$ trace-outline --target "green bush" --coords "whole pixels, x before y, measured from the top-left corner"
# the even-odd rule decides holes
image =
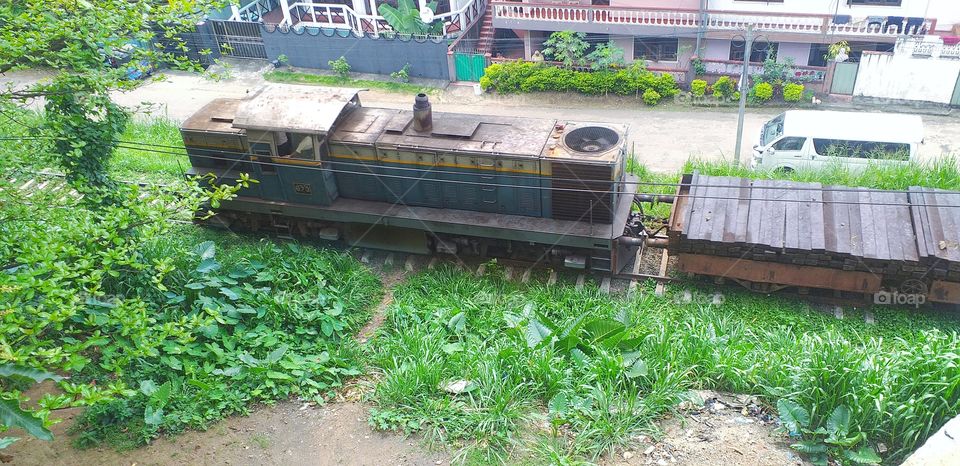
[[[703,97],[707,90],[708,85],[706,81],[698,79],[691,82],[691,92],[694,96],[699,97]]]
[[[607,94],[612,93],[620,95],[642,95],[649,90],[653,90],[662,97],[673,97],[679,93],[679,88],[673,76],[668,74],[659,75],[647,70],[639,63],[623,69],[595,71],[580,71],[532,62],[516,61],[491,65],[485,71],[485,75],[480,82],[484,89],[504,93],[553,91],[558,92],[573,91],[590,95]]]
[[[646,104],[650,106],[654,106],[658,104],[663,96],[653,89],[647,89],[643,94],[643,99]]]
[[[753,86],[752,90],[752,94],[753,100],[757,103],[764,103],[769,101],[773,96],[773,87],[770,83],[766,82],[758,82]]]
[[[346,60],[344,56],[342,56],[335,60],[328,60],[328,66],[342,78],[347,78],[352,67],[349,64]]]
[[[784,100],[787,102],[798,102],[802,99],[805,90],[805,86],[803,84],[789,83],[784,85],[783,90]]]
[[[727,76],[722,76],[716,81],[712,87],[714,96],[724,100],[728,100],[734,97],[736,90],[737,82],[729,77]]]

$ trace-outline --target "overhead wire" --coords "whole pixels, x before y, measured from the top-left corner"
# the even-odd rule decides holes
[[[413,176],[365,171],[355,171],[319,166],[292,165],[288,163],[245,159],[193,153],[189,154],[184,147],[120,140],[114,140],[119,148],[163,155],[185,156],[211,160],[265,166],[293,168],[304,170],[324,171],[384,179],[412,180],[428,183],[452,184],[558,192],[579,192],[603,195],[607,194],[639,196],[675,196],[722,200],[756,200],[763,201],[774,200],[797,203],[811,203],[861,205],[923,206],[915,203],[864,202],[860,201],[800,199],[778,199],[712,195],[672,194],[660,192],[644,192],[597,189],[561,188],[550,186],[528,186],[513,184],[491,183],[487,181],[473,181],[425,178],[429,175],[447,175],[481,177],[488,176],[480,172],[466,172],[378,165],[326,160],[320,162],[326,165],[341,165],[368,168],[385,168],[391,170],[415,172],[422,176]],[[555,181],[589,183],[608,183],[612,185],[664,187],[676,190],[682,183],[622,180],[616,183],[611,180],[569,178],[555,178],[538,175],[516,175],[496,173],[496,178],[519,179],[535,181]],[[867,188],[780,186],[752,186],[748,189],[755,190],[804,191],[840,193],[864,193],[875,192],[891,194],[913,194],[908,190],[882,190]],[[740,185],[696,184],[700,188],[742,189]],[[205,151],[249,157],[257,155],[245,152],[201,149]],[[0,140],[31,139],[58,139],[53,137],[0,137]],[[950,205],[930,204],[939,207],[959,207]],[[219,167],[201,167],[216,171]],[[150,149],[146,147],[152,147],[169,150]]]

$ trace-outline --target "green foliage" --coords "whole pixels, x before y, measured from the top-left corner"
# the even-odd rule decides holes
[[[773,96],[773,86],[767,82],[756,82],[751,90],[750,96],[752,101],[760,104],[768,102]]]
[[[347,61],[343,55],[337,59],[328,61],[328,66],[342,79],[347,79],[352,68],[350,64]]]
[[[653,421],[671,410],[694,388],[758,394],[768,403],[779,405],[784,426],[820,443],[808,445],[808,454],[825,449],[841,461],[873,460],[869,444],[883,441],[890,449],[888,461],[900,459],[953,416],[960,405],[950,388],[960,382],[960,338],[954,316],[888,309],[878,310],[877,325],[866,326],[861,319],[835,320],[798,301],[783,297],[767,297],[727,287],[722,305],[711,302],[714,288],[694,289],[691,303],[680,302],[680,287],[659,298],[648,283],[631,299],[607,295],[589,285],[578,291],[571,286],[526,285],[502,279],[499,273],[480,278],[445,268],[416,275],[397,289],[384,327],[371,347],[371,363],[383,373],[375,391],[376,413],[370,421],[381,428],[409,431],[410,421],[426,438],[468,446],[464,455],[510,463],[528,453],[532,463],[543,463],[559,454],[573,461],[589,460],[614,450],[637,434],[653,429]],[[532,419],[539,419],[545,406],[550,429],[529,443],[524,440]],[[459,380],[468,390],[451,392],[446,387]],[[544,445],[566,445],[561,451]]]
[[[54,435],[46,428],[50,422],[43,411],[37,416],[21,407],[21,400],[16,392],[0,393],[0,426],[7,428],[18,428],[41,440],[52,440]],[[59,381],[64,379],[58,375],[24,366],[6,363],[0,365],[0,386],[5,386],[9,384],[28,383],[37,383],[47,380]],[[0,449],[6,448],[20,438],[14,437],[0,438]]]
[[[543,54],[548,59],[562,63],[567,67],[583,65],[585,56],[584,55],[589,48],[589,44],[586,41],[586,34],[581,32],[565,31],[558,31],[551,34],[549,38],[544,42]],[[611,57],[614,50],[607,50],[607,55]]]
[[[693,57],[691,60],[691,65],[695,76],[703,76],[706,72],[706,66],[703,62],[699,57]]]
[[[714,96],[722,100],[730,100],[734,98],[734,95],[737,91],[737,82],[728,76],[721,76],[712,86]]]
[[[283,66],[287,66],[289,63],[289,59],[287,55],[283,54],[279,54],[277,57],[277,62]]]
[[[810,413],[800,405],[788,399],[780,399],[777,404],[779,415],[784,429],[793,437],[803,436],[808,439],[794,444],[790,447],[810,456],[812,464],[827,466],[830,459],[837,461],[847,460],[857,464],[879,464],[882,460],[870,446],[862,444],[867,435],[862,432],[851,433],[851,409],[845,405],[836,406],[821,426],[813,425]]]
[[[661,95],[653,89],[647,89],[642,96],[644,103],[650,106],[654,106],[658,104],[661,99]]]
[[[344,86],[376,89],[407,94],[414,93],[431,93],[437,90],[433,87],[411,84],[403,82],[397,82],[342,78],[338,76],[333,76],[304,73],[298,73],[282,71],[269,71],[263,75],[265,80],[273,82],[279,82],[303,84],[312,84],[328,86]]]
[[[615,42],[611,42],[598,44],[592,52],[586,56],[586,60],[590,63],[593,70],[608,70],[612,68],[618,68],[624,66],[625,62],[624,57],[624,51],[621,47],[617,46]]]
[[[443,24],[439,21],[434,21],[429,24],[424,23],[420,18],[420,12],[416,7],[413,0],[397,0],[397,8],[387,3],[383,3],[378,6],[378,11],[397,34],[443,34]],[[433,0],[425,6],[435,12],[437,9],[437,1]]]
[[[725,162],[698,160],[689,161],[684,165],[683,173],[690,173],[695,170],[707,175],[744,177],[758,179],[783,179],[802,182],[815,182],[827,185],[857,186],[870,188],[892,190],[907,190],[911,186],[924,186],[960,192],[960,161],[953,157],[944,157],[923,163],[913,162],[897,166],[869,164],[862,170],[852,171],[846,166],[839,164],[826,166],[821,169],[804,169],[788,172],[758,170]],[[678,174],[666,179],[673,183],[680,178]]]
[[[394,79],[400,82],[405,83],[409,83],[410,79],[409,73],[411,66],[408,62],[400,70],[391,73],[390,76]]]
[[[763,72],[755,78],[759,81],[766,82],[776,86],[782,86],[786,83],[807,80],[810,78],[804,77],[797,77],[794,60],[791,56],[781,61],[769,56],[763,63]]]
[[[846,40],[831,44],[828,48],[828,51],[825,57],[828,60],[835,60],[840,54],[847,55],[851,52],[851,48]]]
[[[789,102],[800,102],[804,95],[805,87],[803,84],[795,83],[788,83],[783,86],[783,91],[784,101]]]
[[[697,79],[691,82],[691,92],[693,96],[698,97],[704,97],[708,88],[708,84],[705,80]]]
[[[673,76],[668,74],[658,75],[647,70],[638,62],[624,69],[603,71],[578,71],[543,64],[519,61],[494,64],[486,69],[481,84],[486,89],[504,93],[549,91],[562,92],[572,91],[592,95],[604,94],[633,95],[642,96],[647,90],[652,90],[664,97],[673,97],[679,93],[679,88]]]

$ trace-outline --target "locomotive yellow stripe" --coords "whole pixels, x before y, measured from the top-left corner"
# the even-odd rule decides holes
[[[410,161],[395,159],[378,159],[382,162],[406,165],[412,165],[430,167],[455,168],[477,170],[527,174],[539,175],[542,173],[538,170],[531,170],[513,169],[505,168],[497,169],[493,166],[456,164],[444,163],[436,164]],[[373,161],[379,160],[372,157],[364,157],[340,154],[332,154],[330,157],[354,160]]]

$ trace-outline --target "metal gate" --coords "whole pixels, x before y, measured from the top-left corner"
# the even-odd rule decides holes
[[[259,23],[239,21],[224,21],[214,20],[213,28],[221,55],[242,58],[267,59]]]
[[[455,52],[454,56],[457,81],[479,81],[484,74],[484,70],[486,66],[486,59],[485,55],[459,52]]]
[[[960,76],[958,76],[957,83],[956,83],[951,103],[952,106],[960,106]]]
[[[832,94],[849,95],[853,95],[859,68],[859,63],[851,63],[845,62],[843,63],[837,63],[834,72],[833,79],[830,91]]]

